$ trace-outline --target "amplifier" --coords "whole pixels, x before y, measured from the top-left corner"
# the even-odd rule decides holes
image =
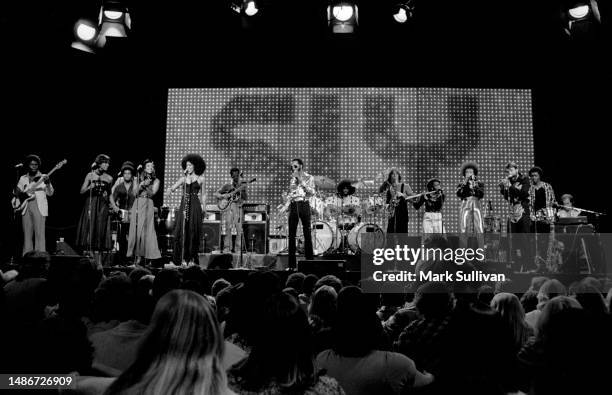
[[[243,223],[243,233],[245,244],[243,247],[247,252],[251,252],[259,254],[268,254],[268,223],[265,221],[252,221]]]
[[[221,221],[222,216],[221,212],[207,211],[206,211],[203,217],[204,222],[209,221]]]
[[[219,212],[220,210],[217,204],[207,204],[205,207],[207,212],[211,211],[215,212]]]
[[[221,239],[221,223],[218,221],[204,221],[202,225],[202,233],[201,231],[202,240],[200,244],[200,252],[207,253],[220,249]]]

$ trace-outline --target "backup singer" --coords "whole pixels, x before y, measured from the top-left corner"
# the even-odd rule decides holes
[[[445,229],[443,223],[441,211],[445,200],[445,196],[442,190],[441,183],[438,179],[434,178],[428,181],[426,186],[427,192],[436,192],[432,194],[422,194],[413,205],[416,210],[420,209],[421,206],[425,205],[425,212],[423,218],[423,233],[445,233]]]
[[[533,229],[538,232],[548,232],[551,224],[554,220],[554,207],[557,205],[554,192],[552,186],[548,183],[542,181],[543,172],[540,167],[533,167],[529,172],[531,183],[529,190],[529,206],[530,218],[532,222],[536,221],[541,223],[541,225],[546,225],[545,229]]]
[[[154,204],[152,199],[159,189],[160,182],[156,175],[153,161],[148,159],[143,162],[143,172],[138,177],[137,183],[133,189],[136,199],[132,207],[128,241],[127,257],[135,256],[135,263],[139,264],[142,258],[149,260],[161,258],[156,235],[154,223]]]
[[[204,160],[200,155],[194,154],[188,154],[182,159],[181,164],[185,174],[170,188],[170,192],[173,192],[180,188],[183,190],[180,207],[176,216],[174,235],[173,259],[176,264],[183,264],[191,262],[198,264],[198,255],[201,238],[201,232],[205,203],[204,178],[202,175],[207,167]]]
[[[389,206],[389,217],[387,227],[387,233],[408,233],[408,223],[409,219],[408,212],[407,196],[413,195],[413,191],[407,183],[403,183],[401,174],[395,169],[391,169],[387,176],[387,180],[383,183],[379,189],[379,193],[386,193],[386,202]]]
[[[570,194],[563,194],[561,197],[562,204],[563,206],[558,209],[557,216],[560,218],[576,217],[580,215],[581,211],[577,209],[573,208],[574,202],[574,197]]]
[[[232,252],[232,234],[235,229],[236,238],[234,250],[238,254],[242,249],[242,225],[241,210],[242,204],[247,201],[247,193],[244,187],[237,193],[238,199],[231,202],[229,207],[223,213],[222,217],[225,229],[224,247],[222,252],[227,253]],[[214,196],[219,199],[225,199],[230,198],[230,193],[245,184],[240,175],[240,169],[236,168],[231,168],[230,175],[232,180],[230,183],[223,185],[220,189],[215,192]]]
[[[134,190],[134,174],[135,170],[133,162],[127,161],[121,165],[121,175],[117,179],[111,190],[110,199],[110,207],[115,214],[119,214],[123,211],[124,213],[130,211],[134,202],[136,194]],[[117,242],[119,247],[118,254],[123,264],[126,258],[127,251],[130,215],[125,218],[118,222],[117,237]]]
[[[296,234],[298,223],[300,220],[303,228],[305,257],[309,260],[313,259],[313,250],[311,234],[311,210],[308,198],[314,196],[315,190],[314,177],[303,170],[304,166],[302,159],[297,158],[292,160],[291,164],[292,174],[290,184],[288,198],[290,200],[288,224],[289,228],[289,246],[288,269],[296,269]]]
[[[519,172],[518,165],[514,162],[509,162],[506,166],[506,176],[500,184],[500,192],[509,203],[511,208],[510,220],[508,229],[511,234],[516,234],[513,239],[519,243],[513,247],[513,252],[520,248],[521,252],[520,257],[516,257],[521,266],[521,270],[526,268],[526,266],[532,266],[528,263],[533,257],[531,254],[531,244],[526,236],[519,237],[519,235],[529,233],[531,226],[529,196],[530,183],[529,178]]]
[[[459,220],[459,225],[460,233],[476,234],[480,234],[484,233],[483,219],[480,200],[484,197],[484,191],[485,187],[483,182],[477,180],[478,170],[477,164],[472,162],[462,164],[461,173],[464,179],[457,187],[457,196],[462,199]]]
[[[24,165],[28,168],[28,172],[19,178],[16,191],[25,192],[29,185],[35,182],[41,176],[44,180],[34,191],[34,199],[28,201],[26,209],[22,213],[22,224],[24,241],[23,244],[23,254],[34,250],[39,251],[46,251],[45,229],[46,218],[48,215],[48,205],[47,196],[52,196],[54,193],[54,189],[47,176],[42,174],[39,170],[41,163],[40,157],[36,155],[28,155],[24,161]]]
[[[95,252],[109,251],[112,247],[109,211],[111,188],[114,179],[107,173],[110,162],[110,157],[101,153],[96,158],[91,171],[86,175],[80,191],[82,195],[87,195],[86,200],[81,213],[77,228],[77,237],[76,244],[82,251]]]
[[[531,231],[536,234],[535,256],[540,257],[547,254],[549,242],[554,242],[549,238],[554,236],[551,232],[554,219],[554,208],[557,204],[552,186],[542,180],[543,172],[541,168],[536,166],[529,170],[529,175],[531,183],[529,190],[529,208],[531,224]],[[539,237],[536,235],[543,234]]]

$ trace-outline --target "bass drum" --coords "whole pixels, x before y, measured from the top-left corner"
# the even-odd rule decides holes
[[[351,250],[355,253],[361,252],[370,253],[377,248],[383,248],[385,243],[385,235],[382,229],[377,224],[371,223],[359,223],[348,233],[348,243]],[[368,235],[367,237],[363,237],[364,233]]]
[[[311,224],[311,233],[313,248],[313,254],[317,256],[321,255],[340,245],[341,239],[341,234],[336,229],[336,225],[333,223],[321,221],[317,221]],[[300,226],[297,233],[297,251],[302,254],[304,254],[304,244],[303,242],[304,238]]]

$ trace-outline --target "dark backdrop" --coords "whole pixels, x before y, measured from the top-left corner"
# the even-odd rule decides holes
[[[48,221],[50,239],[61,233],[70,243],[83,201],[78,191],[88,168],[98,152],[112,156],[111,169],[115,177],[123,160],[139,161],[147,157],[153,158],[160,174],[163,168],[167,87],[264,86],[443,86],[508,88],[530,88],[533,92],[534,135],[536,164],[544,168],[546,178],[558,193],[573,192],[578,206],[605,211],[610,207],[605,185],[609,149],[605,141],[609,125],[610,62],[602,55],[610,43],[601,38],[577,45],[563,37],[555,11],[560,2],[551,0],[516,9],[508,3],[495,5],[480,0],[463,2],[436,0],[422,2],[413,26],[402,30],[386,21],[381,1],[361,2],[361,33],[355,38],[328,38],[317,2],[284,0],[285,8],[270,0],[268,11],[253,30],[243,30],[222,0],[188,6],[184,1],[172,2],[163,8],[141,2],[132,2],[133,33],[127,46],[95,55],[76,53],[70,47],[73,23],[90,1],[51,3],[38,1],[4,2],[0,7],[0,40],[4,69],[2,80],[2,186],[6,229],[0,247],[6,256],[18,234],[10,228],[9,196],[15,180],[12,166],[30,152],[43,156],[43,172],[65,157],[70,162],[52,179],[56,188]],[[288,17],[281,10],[301,11]],[[310,4],[305,10],[298,7],[304,3]]]

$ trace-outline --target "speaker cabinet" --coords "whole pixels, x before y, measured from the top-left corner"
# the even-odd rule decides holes
[[[207,253],[220,249],[221,233],[221,225],[220,221],[204,221],[202,225],[202,233],[201,231],[202,240],[200,244],[200,252]]]
[[[243,227],[244,243],[243,247],[247,253],[268,254],[268,229],[267,222],[262,221],[260,222],[244,222]]]

